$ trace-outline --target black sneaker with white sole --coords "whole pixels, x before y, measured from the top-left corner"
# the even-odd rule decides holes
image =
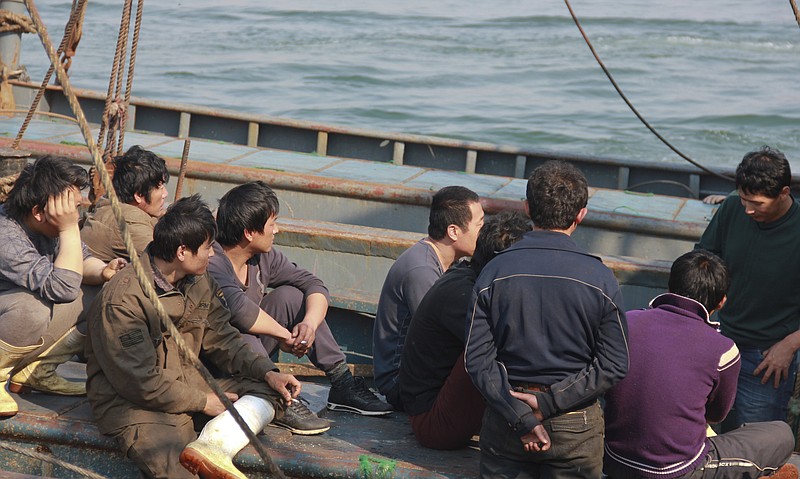
[[[380,416],[390,414],[393,410],[392,406],[380,400],[367,386],[363,377],[355,377],[350,380],[341,381],[341,383],[332,386],[329,392],[327,408],[331,410],[345,411],[367,416]]]
[[[330,422],[325,419],[320,418],[307,407],[308,401],[301,397],[297,397],[286,409],[284,415],[281,419],[276,419],[269,425],[287,429],[294,434],[303,435],[313,435],[320,434],[330,429]]]

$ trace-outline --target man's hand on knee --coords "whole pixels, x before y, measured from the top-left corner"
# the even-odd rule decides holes
[[[225,406],[215,393],[209,392],[207,396],[206,404],[202,412],[208,416],[215,417],[220,414],[226,410]],[[225,394],[233,403],[238,399],[238,395],[234,393],[226,392]]]

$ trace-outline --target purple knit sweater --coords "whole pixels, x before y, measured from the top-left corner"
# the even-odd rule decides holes
[[[605,411],[606,428],[605,461],[618,463],[643,477],[669,479],[691,472],[702,464],[707,447],[706,424],[720,422],[730,410],[735,397],[738,374],[741,366],[739,352],[732,341],[718,333],[710,324],[707,311],[701,304],[691,299],[673,294],[663,294],[651,301],[651,309],[627,312],[630,350],[630,366],[627,376],[607,392]]]

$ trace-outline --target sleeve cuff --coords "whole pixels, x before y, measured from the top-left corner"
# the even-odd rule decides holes
[[[535,395],[541,412],[544,418],[546,419],[551,417],[557,413],[557,408],[555,404],[555,401],[551,393],[537,392]]]

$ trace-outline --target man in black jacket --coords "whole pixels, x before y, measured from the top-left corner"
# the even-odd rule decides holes
[[[604,424],[597,397],[627,374],[628,354],[625,316],[618,284],[612,273],[597,257],[590,255],[577,246],[570,237],[587,213],[588,190],[585,177],[578,169],[566,163],[553,161],[536,168],[528,181],[527,206],[535,227],[533,231],[489,262],[477,279],[468,316],[465,361],[468,372],[488,403],[481,431],[481,476],[494,478],[573,477],[600,478],[602,469]]]

